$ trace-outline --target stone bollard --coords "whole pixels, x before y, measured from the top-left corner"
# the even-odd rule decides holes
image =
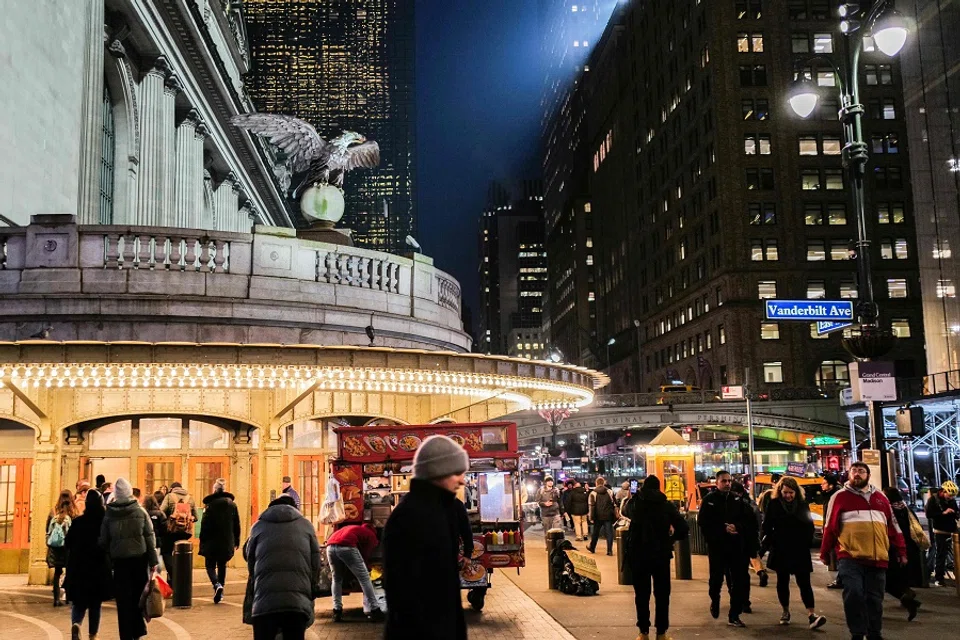
[[[629,540],[629,527],[621,527],[616,530],[615,535],[617,550],[618,584],[623,585],[633,585],[633,580],[632,571],[628,560],[626,547]]]
[[[174,546],[173,565],[174,565],[173,578],[174,584],[170,585],[173,589],[172,606],[179,608],[192,608],[193,549],[191,540],[182,540],[176,542]]]
[[[679,580],[692,580],[691,547],[689,537],[680,540],[676,541],[674,546],[675,578]]]
[[[563,530],[554,528],[546,532],[545,535],[547,554],[548,580],[548,586],[550,590],[556,590],[557,588],[551,561],[552,553],[560,541],[564,540],[564,534]]]

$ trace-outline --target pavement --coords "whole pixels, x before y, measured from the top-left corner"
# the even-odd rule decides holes
[[[603,577],[599,595],[579,598],[548,590],[546,552],[538,526],[527,532],[527,567],[521,570],[496,570],[483,612],[473,612],[464,601],[470,638],[474,640],[634,640],[637,636],[632,587],[617,585],[616,557],[605,556],[603,541],[595,557]],[[780,608],[777,601],[774,575],[767,588],[759,588],[754,575],[751,597],[755,614],[742,616],[749,628],[736,630],[725,625],[725,614],[717,621],[709,616],[706,590],[707,562],[705,556],[692,556],[693,580],[672,582],[670,635],[676,640],[691,638],[765,638],[774,633],[778,638],[849,638],[843,621],[841,593],[824,588],[831,578],[826,569],[816,560],[813,581],[818,611],[828,618],[827,626],[812,632],[803,623],[779,627]],[[163,617],[149,623],[150,640],[235,640],[252,638],[252,628],[242,624],[241,610],[246,574],[241,568],[229,572],[225,600],[218,605],[212,603],[212,591],[202,570],[194,572],[194,599],[192,609],[168,609]],[[70,637],[69,607],[53,609],[49,587],[27,587],[25,576],[0,576],[0,640],[62,640]],[[884,639],[897,640],[956,637],[956,629],[960,627],[960,598],[953,587],[918,590],[923,605],[918,619],[908,624],[905,611],[890,596],[885,600]],[[344,598],[345,620],[341,624],[332,623],[330,599],[317,600],[317,621],[306,633],[307,640],[381,640],[383,629],[363,619],[359,593]],[[99,640],[118,640],[115,608],[106,604]],[[794,619],[799,622],[804,614],[795,585],[792,590]],[[584,549],[586,545],[571,540],[576,547]]]

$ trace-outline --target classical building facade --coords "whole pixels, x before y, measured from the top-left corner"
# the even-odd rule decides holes
[[[69,3],[22,3],[6,14],[0,34],[11,55],[0,61],[0,79],[25,91],[4,93],[0,103],[7,160],[0,175],[0,455],[0,572],[28,572],[32,583],[47,582],[45,520],[61,488],[74,489],[80,479],[126,477],[146,495],[177,480],[199,499],[210,492],[214,478],[225,478],[240,507],[244,532],[277,491],[281,476],[292,475],[309,517],[315,520],[336,442],[331,427],[487,420],[526,408],[578,406],[589,402],[605,377],[582,368],[468,353],[472,342],[461,326],[460,285],[423,255],[408,257],[298,238],[283,206],[284,174],[264,145],[229,125],[229,116],[252,109],[242,79],[249,62],[244,25],[234,3],[215,1],[80,0]],[[57,39],[38,36],[57,23]]]

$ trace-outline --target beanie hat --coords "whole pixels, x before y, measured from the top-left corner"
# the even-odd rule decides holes
[[[544,478],[544,484],[548,482],[555,482],[554,478],[552,476],[548,475],[547,474]]]
[[[644,481],[642,487],[642,492],[651,492],[660,490],[660,481],[658,477],[654,475],[649,475]]]
[[[115,501],[125,501],[133,498],[132,487],[127,479],[121,477],[116,480],[114,486],[114,497]]]
[[[424,440],[416,452],[414,459],[414,479],[433,479],[466,472],[469,468],[469,457],[466,451],[452,439],[443,435],[433,435]]]

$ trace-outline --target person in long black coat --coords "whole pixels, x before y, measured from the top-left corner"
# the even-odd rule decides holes
[[[814,526],[809,509],[798,484],[793,477],[783,477],[776,486],[774,496],[769,502],[763,520],[763,548],[769,550],[768,568],[776,572],[778,598],[783,610],[780,625],[789,625],[791,618],[789,606],[790,594],[790,577],[794,576],[801,594],[802,601],[808,612],[808,624],[811,629],[819,628],[826,623],[826,618],[816,614],[814,596],[810,580],[813,569],[810,550],[813,542]]]
[[[923,574],[926,570],[925,555],[911,535],[911,520],[915,520],[919,530],[923,531],[916,517],[904,501],[902,493],[896,487],[887,487],[882,490],[891,504],[891,509],[905,540],[908,561],[905,567],[893,561],[887,565],[885,591],[899,600],[908,613],[908,621],[912,621],[917,615],[921,603],[916,597],[916,593],[911,587],[922,586]],[[890,557],[896,557],[891,552]]]
[[[204,508],[199,537],[199,554],[205,558],[205,567],[214,591],[214,602],[219,603],[223,596],[224,585],[226,581],[226,563],[232,558],[239,547],[240,535],[240,524],[239,513],[232,494],[226,491],[222,480],[218,480],[214,486],[214,492],[203,499]]]
[[[386,525],[382,539],[385,560],[384,575],[387,606],[385,640],[466,640],[467,634],[461,599],[458,560],[459,539],[464,535],[455,492],[464,482],[464,474],[469,467],[469,459],[462,447],[446,436],[431,436],[420,445],[414,461],[414,478],[411,482],[410,491],[393,511]]]
[[[88,629],[91,639],[99,633],[102,602],[113,599],[112,576],[110,563],[106,553],[99,545],[98,541],[105,512],[102,496],[98,491],[90,489],[85,496],[84,513],[75,519],[66,536],[65,547],[68,552],[64,585],[68,600],[72,603],[71,618],[73,637],[79,637],[81,624],[88,613]]]

